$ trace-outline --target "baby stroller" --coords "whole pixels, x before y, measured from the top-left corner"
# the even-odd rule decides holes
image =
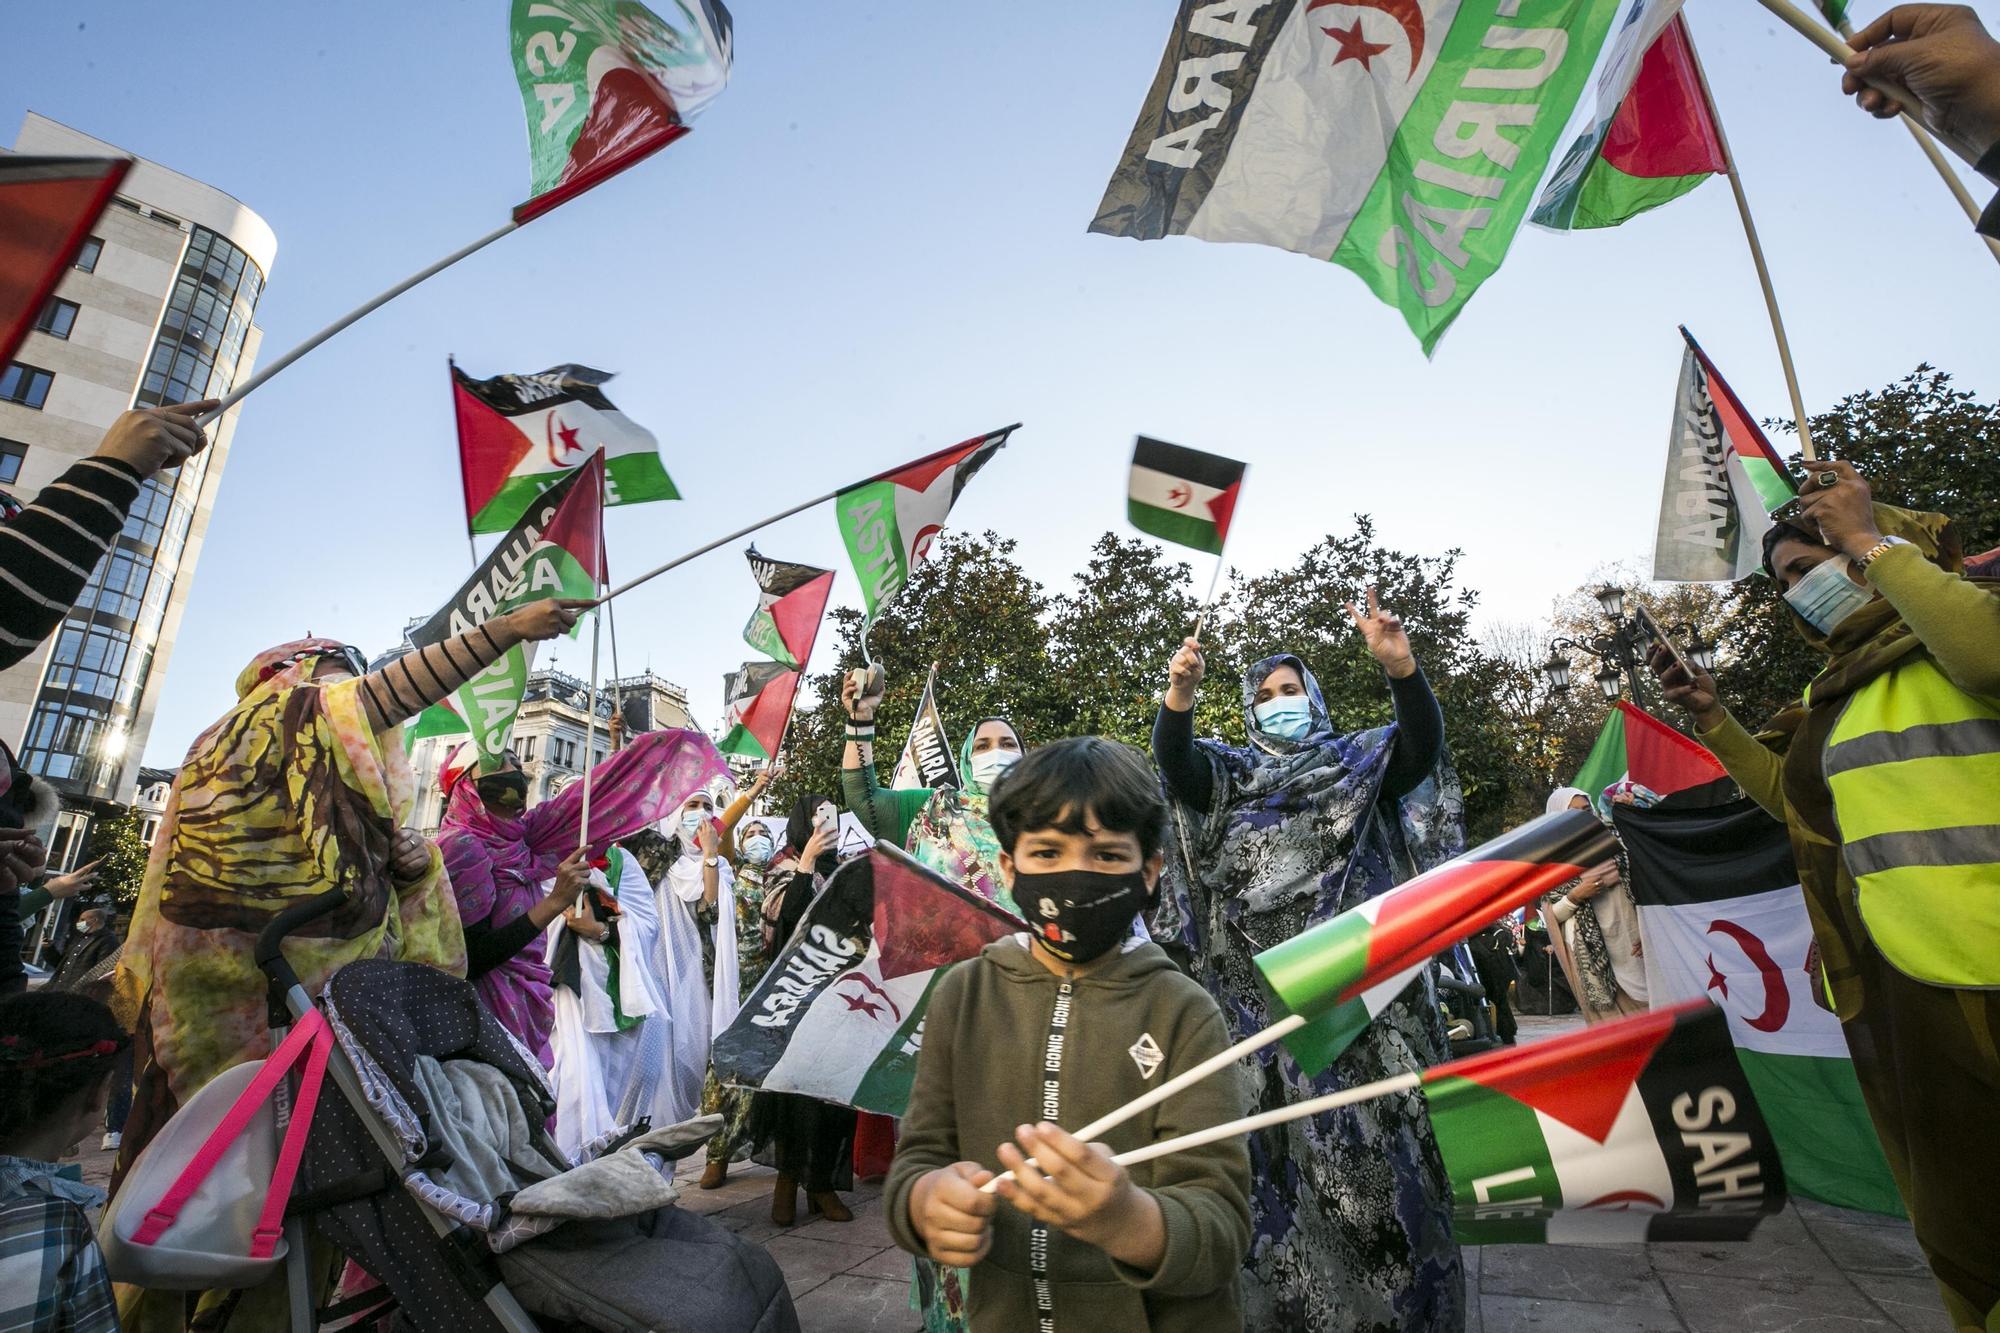
[[[323,1319],[374,1318],[394,1308],[397,1330],[653,1329],[795,1333],[799,1326],[782,1272],[768,1253],[704,1217],[671,1206],[673,1163],[713,1135],[716,1117],[648,1133],[644,1125],[586,1147],[573,1171],[545,1128],[555,1104],[539,1064],[480,1003],[471,985],[425,965],[371,960],[344,967],[326,984],[322,1011],[337,1040],[326,1069],[338,1095],[319,1100],[287,1217],[293,1330],[315,1330]],[[313,1004],[279,949],[284,936],[340,907],[338,890],[282,912],[260,936],[255,960],[271,981],[275,1021],[297,1022]],[[301,1225],[306,1221],[382,1285],[323,1311],[312,1308]]]

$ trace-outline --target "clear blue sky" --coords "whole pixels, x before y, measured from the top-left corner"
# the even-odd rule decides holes
[[[1178,239],[1145,245],[1084,232],[1147,88],[1175,9],[1167,0],[809,5],[741,0],[735,82],[680,145],[404,298],[288,371],[247,402],[146,758],[168,764],[229,703],[229,681],[255,651],[312,630],[380,650],[452,592],[467,571],[444,357],[484,375],[576,361],[619,372],[613,399],[656,432],[686,502],[611,511],[613,576],[640,571],[792,499],[1016,419],[1026,428],[965,495],[957,523],[1012,534],[1036,577],[1064,587],[1098,533],[1123,526],[1123,476],[1135,431],[1252,461],[1232,560],[1268,569],[1367,510],[1388,542],[1419,551],[1461,546],[1487,618],[1530,619],[1605,562],[1643,556],[1657,501],[1683,320],[1757,412],[1790,414],[1727,184],[1719,181],[1620,230],[1564,237],[1529,228],[1428,364],[1398,318],[1344,271],[1283,252]],[[523,116],[507,53],[505,0],[147,5],[73,0],[10,13],[4,129],[32,108],[232,192],[271,222],[280,246],[260,315],[268,355],[421,265],[496,226],[527,190]],[[1693,0],[1687,7],[1766,240],[1812,411],[1932,360],[1990,394],[1998,270],[1901,129],[1868,121],[1839,98],[1831,66],[1748,0]],[[688,687],[702,723],[713,723],[754,589],[733,549],[683,568],[620,602],[623,667],[651,667]],[[830,510],[817,510],[758,537],[768,554],[842,567],[836,599],[857,599]],[[587,645],[561,646],[564,669],[587,669]]]

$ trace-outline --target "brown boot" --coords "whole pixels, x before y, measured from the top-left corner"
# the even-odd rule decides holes
[[[796,1223],[797,1183],[795,1177],[781,1172],[776,1178],[772,1204],[771,1217],[774,1224],[788,1228]]]
[[[811,1212],[830,1222],[843,1223],[853,1221],[853,1215],[845,1205],[838,1194],[832,1191],[810,1192],[808,1196],[808,1205]]]
[[[698,1183],[698,1188],[705,1190],[713,1190],[721,1187],[727,1181],[727,1162],[716,1160],[708,1163]]]

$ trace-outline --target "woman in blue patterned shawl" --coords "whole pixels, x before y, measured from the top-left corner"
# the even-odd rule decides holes
[[[1204,663],[1193,638],[1174,657],[1152,744],[1170,795],[1182,856],[1170,856],[1154,937],[1187,952],[1195,976],[1215,995],[1235,1038],[1258,1032],[1271,1021],[1252,961],[1253,956],[1461,851],[1463,798],[1443,753],[1443,717],[1396,616],[1378,609],[1371,590],[1367,615],[1349,609],[1388,678],[1398,720],[1387,728],[1337,735],[1311,672],[1291,654],[1268,657],[1251,668],[1243,685],[1250,747],[1193,739],[1192,710]],[[1251,1135],[1253,1238],[1244,1273],[1245,1327],[1296,1330],[1462,1330],[1466,1320],[1461,1254],[1452,1234],[1450,1190],[1420,1094],[1414,1091],[1292,1121]],[[1249,1057],[1243,1065],[1258,1112],[1436,1064],[1447,1046],[1428,970],[1326,1072],[1310,1077],[1277,1045]]]

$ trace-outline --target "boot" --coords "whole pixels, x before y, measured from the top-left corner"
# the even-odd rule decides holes
[[[785,1228],[794,1225],[796,1220],[797,1184],[795,1177],[786,1173],[779,1173],[776,1179],[773,1197],[771,1216],[773,1223]]]
[[[713,1190],[721,1187],[727,1181],[727,1162],[720,1160],[708,1161],[697,1187],[703,1190]]]
[[[808,1204],[810,1212],[821,1217],[830,1222],[843,1223],[853,1221],[853,1215],[835,1191],[808,1192]]]

